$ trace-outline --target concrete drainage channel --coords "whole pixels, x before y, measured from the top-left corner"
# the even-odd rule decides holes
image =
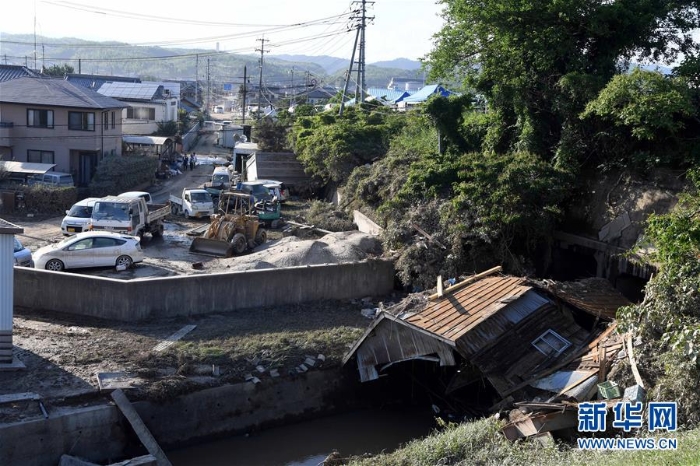
[[[139,464],[155,464],[159,457],[158,451],[227,435],[233,435],[291,422],[308,419],[361,406],[355,390],[357,382],[349,381],[338,368],[302,374],[294,379],[265,380],[258,383],[248,382],[217,387],[179,396],[164,403],[144,402],[128,403],[128,392],[117,391],[112,396],[116,402],[52,412],[48,418],[10,424],[0,425],[0,463],[4,466],[56,466],[64,455],[99,463],[108,463],[139,457]],[[143,422],[145,429],[134,424],[133,413]],[[160,451],[161,456],[157,464],[167,464],[166,454]],[[157,443],[148,440],[148,432]],[[129,406],[134,407],[131,415]]]

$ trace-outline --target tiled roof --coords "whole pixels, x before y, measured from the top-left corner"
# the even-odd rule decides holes
[[[114,99],[102,95],[92,90],[74,85],[62,79],[23,77],[0,83],[0,102],[31,105],[37,105],[55,107],[88,108],[96,109],[117,108],[125,108],[124,104]]]
[[[422,311],[405,319],[408,322],[436,334],[455,341],[485,320],[523,295],[531,289],[524,278],[492,276],[479,280],[451,293],[448,287],[443,298],[431,303]]]
[[[24,66],[16,65],[0,65],[0,82],[8,81],[22,77],[31,76],[38,76],[38,74],[28,68]]]

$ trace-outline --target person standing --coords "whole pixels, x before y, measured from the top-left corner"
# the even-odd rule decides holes
[[[190,169],[191,171],[194,170],[196,162],[196,154],[193,152],[190,156]]]
[[[187,154],[184,155],[183,164],[183,171],[186,171],[188,167],[189,163],[189,159],[187,155]]]

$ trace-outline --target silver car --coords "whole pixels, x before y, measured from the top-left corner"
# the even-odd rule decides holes
[[[144,261],[144,257],[140,244],[140,238],[117,233],[102,231],[90,231],[77,234],[58,243],[40,248],[34,254],[35,267],[55,271],[61,271],[65,269],[115,266],[129,268],[135,263]]]
[[[16,266],[29,267],[34,267],[34,263],[32,258],[32,254],[28,248],[24,247],[20,241],[16,238],[14,238],[14,261]]]

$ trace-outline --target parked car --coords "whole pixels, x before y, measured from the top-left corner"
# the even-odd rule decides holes
[[[128,191],[130,192],[125,192],[118,195],[117,197],[135,198],[139,198],[139,197],[143,198],[146,202],[146,204],[150,205],[153,203],[152,198],[150,193],[143,191]]]
[[[28,179],[28,184],[33,185],[37,184],[42,185],[56,187],[75,187],[72,175],[70,173],[56,172],[51,171],[43,174],[34,175]]]
[[[15,237],[14,240],[14,262],[16,266],[29,267],[34,267],[34,264],[31,251],[27,248],[23,246],[21,242]]]
[[[33,256],[35,267],[48,270],[59,271],[66,269],[115,266],[131,267],[134,263],[143,262],[144,256],[140,244],[140,238],[117,233],[102,231],[90,231],[77,234],[58,243],[37,249]]]
[[[66,211],[66,215],[63,219],[61,225],[62,232],[65,236],[69,236],[89,230],[90,220],[94,204],[99,198],[92,197],[81,200],[74,204],[71,209]]]

